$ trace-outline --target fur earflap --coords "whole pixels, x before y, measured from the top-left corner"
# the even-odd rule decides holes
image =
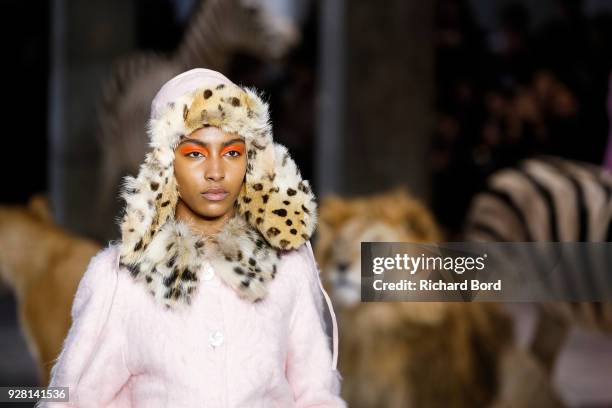
[[[273,142],[268,106],[254,89],[245,88],[220,80],[215,83],[195,89],[169,102],[150,120],[148,130],[152,151],[148,153],[136,178],[129,176],[125,178],[121,196],[126,202],[125,212],[120,222],[122,236],[120,262],[137,279],[142,279],[156,298],[170,308],[180,303],[187,304],[197,285],[197,271],[203,260],[208,259],[226,283],[235,289],[241,297],[254,302],[266,295],[265,282],[274,278],[280,251],[297,248],[308,240],[314,232],[317,220],[317,207],[314,195],[307,180],[302,180],[299,170],[284,146]],[[235,204],[237,214],[217,236],[206,239],[192,232],[189,227],[173,218],[179,195],[173,169],[174,151],[180,140],[196,130],[206,126],[215,126],[229,133],[236,133],[245,138],[247,165],[245,182]]]

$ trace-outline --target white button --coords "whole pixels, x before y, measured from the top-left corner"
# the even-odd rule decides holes
[[[204,275],[203,273],[203,278],[205,281],[209,281],[214,278],[215,273],[213,268],[209,265],[208,264],[205,268]]]
[[[224,337],[222,333],[218,331],[216,331],[209,334],[209,341],[211,345],[215,347],[220,345],[224,342]]]

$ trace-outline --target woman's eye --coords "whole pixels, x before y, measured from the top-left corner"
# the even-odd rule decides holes
[[[196,151],[192,151],[187,154],[187,157],[196,158],[200,157],[204,157],[200,152]]]
[[[232,157],[240,157],[241,153],[237,150],[233,150],[229,151],[225,154],[229,154]]]

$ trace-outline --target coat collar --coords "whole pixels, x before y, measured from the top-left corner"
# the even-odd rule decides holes
[[[204,260],[209,260],[222,279],[244,299],[253,302],[266,296],[266,283],[275,277],[280,252],[297,248],[309,240],[315,229],[317,218],[317,207],[314,195],[307,180],[302,180],[299,170],[285,147],[273,141],[268,106],[253,89],[245,89],[226,81],[207,79],[188,93],[155,106],[155,114],[149,122],[148,130],[152,151],[147,154],[137,177],[127,176],[124,180],[121,196],[126,203],[121,219],[120,266],[145,285],[153,297],[168,308],[188,305],[199,280],[197,272]],[[244,184],[235,204],[236,213],[216,236],[206,239],[196,234],[185,224],[175,219],[175,210],[179,197],[178,187],[173,171],[174,149],[182,137],[203,126],[216,126],[228,132],[244,136],[248,161]],[[168,87],[172,88],[172,79],[161,89],[160,94]]]
[[[170,310],[190,305],[192,297],[198,289],[199,275],[203,262],[210,262],[218,276],[244,300],[254,302],[261,300],[267,293],[266,287],[269,281],[276,277],[278,263],[284,250],[275,248],[267,242],[258,230],[253,227],[237,212],[233,218],[229,219],[220,231],[214,236],[204,237],[197,233],[186,223],[176,220],[170,220],[163,225],[144,250],[138,264],[126,264],[120,260],[119,266],[124,270],[129,272],[133,279],[143,284],[156,301]]]

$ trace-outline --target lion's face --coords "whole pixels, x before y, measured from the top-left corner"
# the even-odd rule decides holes
[[[410,239],[395,226],[381,220],[370,220],[358,218],[347,221],[339,231],[336,245],[332,246],[329,262],[324,273],[333,289],[334,299],[341,307],[352,306],[360,301],[361,261],[361,242],[403,241]]]
[[[370,197],[351,199],[343,199],[336,197],[329,197],[323,200],[320,209],[319,234],[315,251],[325,280],[328,285],[334,302],[340,307],[348,307],[361,301],[361,242],[435,242],[440,240],[440,232],[428,210],[419,202],[411,197],[402,189]]]

